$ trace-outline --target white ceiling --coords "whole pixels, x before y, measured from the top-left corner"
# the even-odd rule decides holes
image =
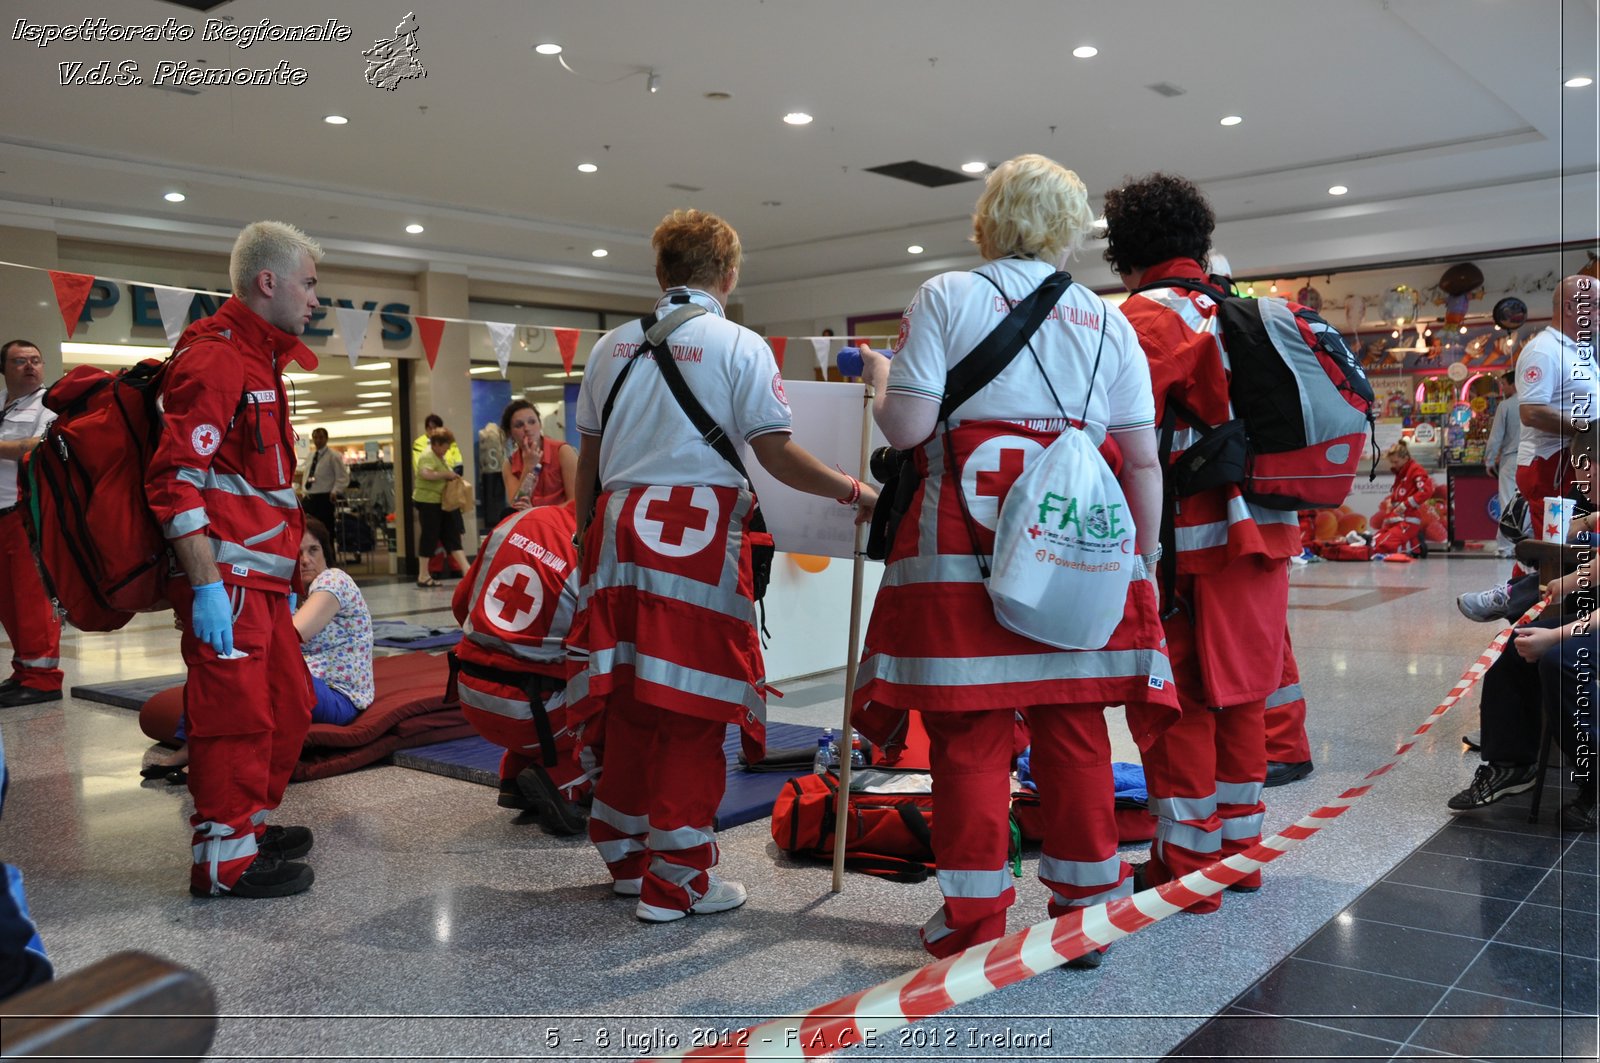
[[[1126,175],[1168,168],[1197,180],[1213,200],[1230,255],[1247,246],[1253,272],[1305,271],[1375,260],[1595,238],[1596,88],[1562,89],[1572,74],[1597,75],[1596,0],[1100,0],[850,0],[341,0],[230,0],[209,13],[243,23],[319,23],[333,14],[354,32],[345,43],[33,44],[12,39],[16,19],[58,24],[101,15],[118,22],[203,25],[207,16],[158,0],[7,0],[0,55],[0,222],[51,226],[63,235],[220,250],[242,223],[260,217],[291,219],[325,242],[335,262],[411,270],[430,266],[480,277],[625,293],[652,290],[648,233],[665,211],[689,204],[722,213],[739,229],[748,254],[743,289],[751,296],[842,274],[928,272],[964,258],[976,182],[929,190],[862,170],[911,159],[946,167],[1038,150],[1077,170],[1096,196]],[[60,86],[58,63],[136,60],[147,80],[160,59],[267,67],[283,59],[308,71],[305,86],[209,88],[192,97],[143,87]],[[425,77],[384,92],[364,82],[362,52],[414,7]],[[575,74],[531,46],[558,41]],[[817,116],[808,128],[783,125],[780,116],[798,108]],[[1186,90],[1170,99],[1146,87],[1160,81]],[[1069,55],[1081,43],[1101,49],[1088,61]],[[160,198],[175,187],[189,198],[177,206]],[[661,92],[646,92],[647,71],[660,74]],[[321,121],[331,111],[350,117],[342,128]],[[1233,112],[1246,121],[1223,129],[1217,119]],[[1427,216],[1412,233],[1398,219]],[[908,243],[928,250],[909,262]]]

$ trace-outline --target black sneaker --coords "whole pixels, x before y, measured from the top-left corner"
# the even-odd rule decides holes
[[[61,690],[43,690],[19,684],[0,692],[0,707],[12,707],[60,701],[63,696]]]
[[[1294,782],[1309,776],[1314,770],[1314,763],[1310,760],[1303,762],[1268,762],[1263,786],[1268,787],[1279,786]]]
[[[569,836],[582,833],[586,828],[588,817],[582,808],[566,800],[542,767],[536,765],[525,769],[517,776],[516,783],[528,802],[528,810],[539,818],[544,827],[552,834]]]
[[[311,886],[314,880],[314,870],[307,864],[284,861],[260,852],[253,862],[231,887],[221,888],[217,893],[191,884],[190,893],[197,897],[221,896],[253,899],[289,896],[303,892]]]
[[[273,826],[267,826],[257,842],[259,852],[277,859],[286,861],[299,859],[308,853],[313,846],[313,835],[309,828],[302,826]]]
[[[529,810],[532,806],[518,785],[516,779],[501,779],[499,787],[497,802],[498,806],[523,811]]]
[[[1595,793],[1582,794],[1561,808],[1560,823],[1563,830],[1592,832],[1597,830],[1597,807]]]
[[[1083,955],[1067,961],[1063,966],[1068,969],[1087,970],[1098,969],[1101,965],[1105,954],[1109,946],[1104,949],[1092,949]]]
[[[1510,765],[1483,763],[1478,768],[1471,784],[1448,800],[1447,805],[1451,810],[1464,811],[1490,804],[1515,794],[1527,791],[1535,785],[1538,771],[1536,764],[1514,764]]]

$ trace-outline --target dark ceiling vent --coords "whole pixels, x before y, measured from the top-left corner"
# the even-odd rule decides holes
[[[703,191],[703,187],[699,187],[681,183],[669,183],[666,187],[676,190],[686,192],[695,193]]]
[[[150,87],[157,91],[167,92],[189,96],[197,96],[202,94],[202,89],[194,87],[180,85],[156,84],[151,84]]]
[[[1177,97],[1185,94],[1186,90],[1181,87],[1169,82],[1160,82],[1147,86],[1150,90],[1164,97]]]
[[[170,4],[201,12],[211,12],[229,2],[229,0],[164,0]]]
[[[866,168],[868,172],[873,172],[929,188],[942,187],[976,180],[973,176],[916,161],[907,161],[898,163]]]

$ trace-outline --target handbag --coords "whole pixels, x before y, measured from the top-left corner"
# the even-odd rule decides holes
[[[470,481],[459,476],[446,482],[441,495],[441,509],[446,512],[464,512],[473,508],[475,499],[473,487]]]

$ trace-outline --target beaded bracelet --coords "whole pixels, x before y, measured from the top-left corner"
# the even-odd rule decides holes
[[[851,491],[847,497],[836,499],[839,504],[849,506],[854,505],[858,502],[861,492],[861,482],[854,477],[846,474],[851,481]]]

